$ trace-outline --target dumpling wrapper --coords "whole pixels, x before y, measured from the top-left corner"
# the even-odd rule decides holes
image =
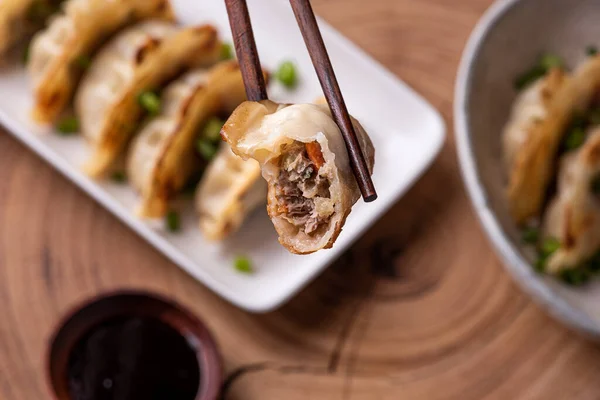
[[[588,139],[580,149],[567,153],[561,161],[558,182],[558,190],[557,194],[550,204],[544,218],[544,236],[557,239],[560,243],[560,248],[549,257],[547,264],[547,270],[551,273],[557,273],[562,270],[579,267],[592,258],[600,249],[600,196],[592,191],[593,182],[600,176],[600,128],[595,128],[589,135]]]
[[[521,152],[527,151],[526,145],[538,126],[544,122],[549,116],[549,111],[551,104],[560,88],[566,83],[567,75],[561,68],[555,68],[546,75],[524,89],[519,95],[515,101],[512,110],[510,118],[503,132],[503,143],[505,163],[508,173],[510,179],[518,179],[511,175],[520,174],[520,170],[516,168],[516,162]]]
[[[555,165],[558,150],[566,130],[576,112],[582,112],[589,106],[600,85],[600,55],[592,58],[577,69],[571,78],[566,78],[565,82],[560,86],[548,104],[544,106],[547,117],[539,123],[534,123],[526,139],[521,143],[522,147],[514,157],[509,149],[508,159],[514,158],[508,189],[508,200],[511,213],[515,221],[519,224],[523,224],[530,218],[540,216],[548,187],[551,182],[555,173]]]
[[[204,174],[196,193],[196,209],[199,215],[200,228],[207,240],[218,241],[223,240],[240,229],[247,216],[258,207],[266,202],[267,196],[267,183],[261,176],[261,169],[259,163],[252,159],[245,160],[234,154],[228,144],[224,143]]]
[[[144,114],[144,109],[138,104],[138,96],[142,91],[159,89],[183,70],[214,64],[220,58],[220,43],[215,28],[207,25],[199,27],[180,28],[173,24],[160,21],[148,21],[128,29],[112,40],[94,59],[90,69],[83,79],[75,100],[75,106],[83,134],[92,145],[93,155],[85,167],[85,171],[92,177],[98,177],[107,171],[117,157],[124,149]]]
[[[128,161],[128,175],[132,184],[143,196],[138,212],[142,217],[155,218],[164,216],[168,210],[168,202],[184,186],[198,166],[198,160],[195,154],[195,146],[199,129],[213,116],[220,113],[229,114],[241,103],[247,99],[239,65],[234,61],[221,63],[209,70],[196,70],[190,72],[171,84],[165,89],[162,101],[163,109],[160,115],[154,119],[136,136],[129,152]]]
[[[260,163],[263,176],[268,184],[268,213],[279,235],[279,242],[292,253],[305,254],[332,247],[339,234],[352,207],[360,197],[360,192],[352,171],[343,138],[327,106],[310,104],[281,105],[268,101],[258,102],[245,102],[236,110],[223,127],[222,136],[231,146],[235,153],[245,159],[252,158]],[[374,150],[371,140],[357,120],[352,120],[365,158],[371,171],[374,164]]]
[[[52,20],[48,28],[36,35],[31,43],[28,67],[33,84],[35,101],[33,113],[34,120],[44,123],[54,121],[69,103],[78,82],[85,70],[87,61],[96,51],[101,44],[113,34],[126,25],[141,20],[153,18],[158,19],[173,20],[173,15],[168,0],[68,0],[64,6],[64,12]]]

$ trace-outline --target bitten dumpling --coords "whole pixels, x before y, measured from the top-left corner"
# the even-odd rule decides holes
[[[42,29],[48,18],[54,13],[59,11],[62,0],[0,0],[0,62],[13,47],[31,35],[37,30]]]
[[[229,144],[223,144],[218,153],[205,172],[196,193],[196,209],[199,215],[201,230],[207,239],[215,241],[224,239],[238,230],[248,215],[258,207],[267,202],[267,183],[261,176],[261,169],[259,163],[252,159],[244,160],[232,152]]]
[[[588,133],[589,137],[583,146],[577,150],[566,154],[561,161],[558,182],[558,193],[551,201],[544,219],[544,235],[558,240],[561,247],[550,256],[547,262],[547,270],[551,273],[557,273],[561,270],[580,267],[594,256],[600,249],[600,129],[596,128]]]
[[[555,173],[555,163],[560,144],[574,115],[587,109],[592,101],[600,82],[600,56],[592,58],[576,70],[572,78],[560,77],[557,72],[553,72],[526,92],[513,111],[513,117],[505,133],[505,149],[510,171],[508,190],[509,207],[514,220],[519,224],[525,223],[529,218],[540,216],[548,187]],[[533,104],[537,103],[533,98],[538,96],[546,101],[536,109]],[[532,108],[527,112],[525,106]]]
[[[64,12],[52,20],[49,27],[34,37],[30,49],[29,71],[33,84],[35,101],[33,116],[38,122],[53,122],[70,101],[78,81],[90,62],[90,58],[104,41],[124,26],[135,21],[153,18],[171,20],[173,16],[168,0],[68,0],[64,6]]]
[[[135,139],[131,147],[128,158],[128,175],[133,185],[143,196],[138,212],[143,217],[155,218],[163,216],[168,210],[168,202],[186,183],[198,165],[198,160],[195,156],[195,144],[199,131],[209,118],[219,113],[230,114],[246,97],[241,73],[237,62],[222,62],[210,70],[196,70],[188,73],[167,87],[163,96],[163,109],[160,115],[149,123]]]
[[[104,174],[127,144],[144,112],[138,101],[139,94],[145,91],[159,89],[183,70],[214,64],[220,56],[220,45],[215,28],[208,26],[181,28],[169,23],[157,21],[148,21],[128,29],[114,39],[94,58],[90,69],[83,79],[75,100],[75,106],[83,134],[89,141],[93,149],[93,155],[85,167],[86,172],[94,177]]]
[[[269,101],[245,102],[234,112],[223,128],[222,135],[231,146],[234,152],[245,159],[254,158],[260,163],[263,176],[268,184],[268,213],[279,235],[279,242],[294,254],[306,254],[332,247],[341,230],[352,207],[360,197],[360,192],[354,177],[343,138],[327,106],[310,104],[279,105]],[[371,172],[374,164],[374,150],[371,140],[358,121],[352,120],[364,155]]]

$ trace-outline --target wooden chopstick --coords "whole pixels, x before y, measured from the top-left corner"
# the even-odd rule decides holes
[[[333,68],[320,31],[316,18],[309,0],[289,0],[292,7],[324,93],[335,121],[341,130],[348,152],[351,166],[365,202],[371,202],[377,199],[377,194],[366,161],[362,152]]]
[[[260,101],[268,99],[265,81],[262,70],[250,19],[246,0],[226,0],[225,2],[227,9],[235,46],[236,52],[243,78],[248,100],[253,101]]]
[[[377,196],[366,161],[362,152],[343,97],[309,0],[290,0],[294,12],[320,82],[334,119],[340,129],[345,142],[353,172],[365,202],[373,202]],[[244,82],[248,100],[253,101],[267,100],[267,92],[248,11],[246,0],[225,0],[237,55]]]

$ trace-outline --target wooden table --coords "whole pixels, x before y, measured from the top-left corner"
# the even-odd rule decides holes
[[[266,315],[252,315],[236,309],[187,276],[98,205],[6,133],[0,135],[0,400],[48,400],[44,379],[43,358],[49,334],[65,311],[79,302],[101,292],[123,287],[148,289],[171,296],[205,318],[218,339],[226,364],[225,400],[376,399],[598,399],[600,395],[600,350],[554,322],[517,289],[503,270],[475,218],[460,179],[451,128],[450,137],[438,159],[423,179],[334,266],[282,309]],[[442,112],[450,129],[453,85],[459,57],[470,30],[492,0],[313,0],[318,13],[424,95]]]

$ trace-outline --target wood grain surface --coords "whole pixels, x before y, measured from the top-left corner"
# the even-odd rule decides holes
[[[0,134],[0,400],[49,400],[45,382],[43,361],[49,335],[60,317],[72,306],[98,293],[124,287],[149,289],[174,298],[204,318],[215,334],[223,352],[227,375],[223,396],[225,400],[376,399],[600,399],[600,350],[550,319],[512,284],[484,237],[466,197],[458,170],[452,131],[439,158],[419,183],[338,262],[281,310],[265,315],[252,315],[236,309],[193,280],[5,132]],[[424,95],[443,115],[450,126],[454,79],[461,51],[471,29],[492,0],[314,0],[315,11]]]

